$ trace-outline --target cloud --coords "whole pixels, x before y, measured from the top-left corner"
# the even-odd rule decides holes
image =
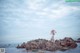
[[[57,9],[53,8],[55,9],[47,8],[42,9],[42,11],[41,12],[37,11],[36,14],[43,16],[48,16],[50,18],[63,18],[63,17],[68,15],[72,12],[79,10],[79,8],[77,7],[66,6],[62,5],[63,6],[58,6],[58,8]]]
[[[47,3],[47,1],[48,0],[33,0],[35,1],[31,0],[28,0],[24,2],[27,3],[27,6],[24,4],[25,7],[28,7],[28,9],[24,8],[14,8],[16,5],[13,4],[16,2],[13,2],[12,5],[11,4],[10,2],[9,6],[10,5],[13,6],[13,8],[12,8],[10,7],[5,9],[4,12],[8,12],[7,15],[3,13],[5,18],[6,17],[8,18],[4,19],[5,21],[4,22],[8,23],[6,27],[9,26],[7,27],[12,27],[10,26],[15,25],[16,28],[16,26],[19,27],[23,27],[21,28],[26,27],[34,26],[37,27],[45,26],[46,21],[45,20],[57,19],[55,18],[59,19],[57,18],[64,18],[64,16],[66,16],[71,13],[80,9],[79,7],[75,6],[70,6],[66,5],[59,1],[58,3],[52,3],[54,2],[50,3]],[[46,6],[46,4],[47,4],[49,6]],[[11,23],[13,24],[10,24]]]
[[[50,5],[45,7],[42,6],[46,6],[45,5],[47,1],[48,0],[38,0],[32,1],[34,0],[30,0],[26,1],[28,5],[27,6],[25,5],[23,6],[28,7],[28,9],[24,8],[13,8],[13,9],[9,7],[7,10],[7,7],[4,11],[4,12],[8,12],[7,15],[8,16],[5,16],[6,14],[3,15],[8,18],[4,19],[4,22],[8,23],[7,24],[6,28],[7,27],[11,27],[13,24],[15,28],[17,27],[20,28],[18,27],[25,28],[30,27],[31,26],[39,28],[45,27],[46,23],[45,25],[46,21],[44,20],[49,20],[53,19],[64,18],[64,16],[66,16],[71,13],[75,11],[79,10],[79,7],[74,6],[70,6],[66,5],[61,2],[55,3],[51,3],[53,4],[47,3]],[[12,5],[14,7],[15,6],[14,3],[15,3],[14,1]],[[11,5],[10,3],[9,5]]]
[[[28,0],[28,8],[34,10],[39,10],[41,8],[43,8],[41,7],[45,4],[43,3],[47,0],[33,0],[35,1],[31,0]]]
[[[59,3],[52,3],[54,4],[50,3],[52,4],[48,3],[49,5],[45,7],[46,3],[47,5],[46,1],[48,0],[38,0],[32,1],[34,0],[29,0],[28,3],[28,8],[33,11],[34,11],[35,14],[41,16],[45,17],[44,16],[51,18],[64,18],[62,17],[66,16],[72,12],[77,11],[75,10],[79,10],[79,7],[74,6],[70,6],[66,5],[62,2],[60,1],[56,1]]]
[[[24,34],[24,37],[27,37],[26,34],[28,35],[32,35],[33,37],[33,33],[35,35],[39,33],[36,33],[36,31],[42,34],[38,34],[40,35],[42,36],[42,38],[45,33],[43,33],[43,31],[46,32],[48,32],[48,30],[52,30],[50,29],[55,28],[60,31],[66,27],[73,24],[72,23],[71,21],[68,25],[67,22],[68,24],[67,20],[68,21],[67,19],[65,24],[63,20],[62,18],[65,18],[67,15],[68,19],[70,19],[68,18],[74,19],[68,16],[74,12],[78,11],[79,13],[80,7],[76,6],[73,6],[67,5],[63,2],[62,1],[58,1],[58,0],[54,2],[54,0],[53,1],[51,0],[24,0],[24,1],[20,3],[19,1],[7,1],[7,5],[6,6],[6,0],[5,3],[4,1],[5,5],[1,6],[2,9],[0,15],[4,16],[3,17],[3,19],[0,19],[0,20],[4,20],[2,22],[6,23],[0,27],[4,27],[0,30],[2,31],[2,29],[4,33],[6,29],[8,37],[7,36],[5,37],[6,40],[6,37],[8,38],[10,35],[10,37],[14,36],[15,39],[15,37],[19,38],[18,37],[20,38],[23,37]],[[63,22],[59,23],[59,20],[62,20]],[[0,23],[0,24],[4,24],[2,23]],[[48,33],[47,34],[48,36]],[[19,36],[20,35],[22,36]]]

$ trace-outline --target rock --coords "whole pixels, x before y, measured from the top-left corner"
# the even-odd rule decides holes
[[[21,46],[18,44],[17,48],[25,48],[26,47],[26,43],[24,41],[21,45]]]
[[[80,38],[79,38],[74,42],[80,43]]]
[[[76,39],[79,40],[80,40],[80,38]]]

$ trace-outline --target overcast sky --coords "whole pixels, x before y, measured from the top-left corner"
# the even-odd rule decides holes
[[[80,37],[80,6],[79,2],[65,2],[65,0],[0,0],[0,43],[10,43],[23,42],[28,41],[34,39],[42,38],[46,39],[50,39],[51,38],[51,34],[50,33],[52,29],[56,30],[57,34],[56,32],[55,39],[61,39],[65,37],[71,37],[75,39]]]

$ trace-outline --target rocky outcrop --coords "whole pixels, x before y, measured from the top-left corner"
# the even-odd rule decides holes
[[[66,37],[66,38],[58,40],[55,41],[55,44],[59,46],[57,47],[61,50],[65,50],[73,48],[76,48],[77,46],[76,42],[71,38]]]
[[[79,38],[74,42],[80,43],[80,38]]]
[[[55,40],[55,42],[51,42],[50,40],[40,39],[35,39],[37,40],[28,41],[26,44],[25,42],[22,44],[17,46],[17,48],[25,48],[27,50],[45,50],[50,51],[61,50],[65,50],[73,48],[76,48],[77,46],[77,45],[73,39],[71,38],[66,37],[66,38],[58,40]]]

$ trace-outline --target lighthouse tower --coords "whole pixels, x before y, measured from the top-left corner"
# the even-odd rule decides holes
[[[51,40],[53,42],[55,42],[54,37],[54,36],[56,32],[57,31],[53,30],[51,32],[52,35]]]

